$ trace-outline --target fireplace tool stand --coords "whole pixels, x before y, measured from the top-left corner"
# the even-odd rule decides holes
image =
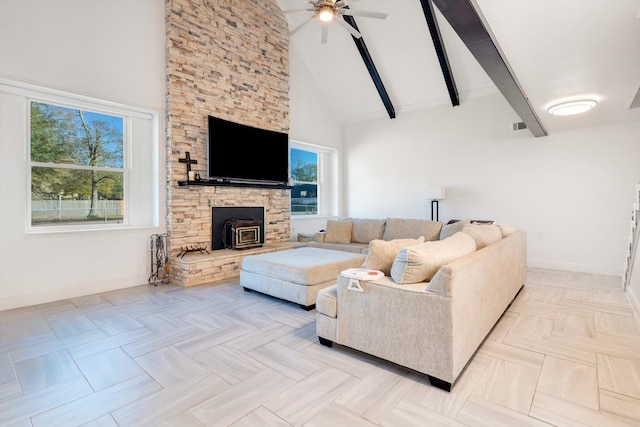
[[[158,283],[169,283],[169,269],[167,251],[167,233],[161,234],[153,234],[150,238],[151,269],[148,283],[157,286]]]

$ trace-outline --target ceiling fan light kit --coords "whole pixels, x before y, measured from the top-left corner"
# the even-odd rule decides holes
[[[381,19],[385,19],[388,15],[385,13],[363,11],[350,9],[348,5],[348,0],[303,0],[307,3],[311,5],[312,8],[287,10],[283,10],[283,13],[311,12],[309,19],[303,22],[290,32],[291,36],[312,20],[317,18],[323,24],[322,29],[322,44],[326,43],[327,39],[327,23],[335,22],[356,38],[360,38],[361,34],[344,20],[342,16],[357,16]]]
[[[551,114],[559,116],[563,116],[572,115],[583,113],[591,109],[596,106],[597,102],[595,99],[585,99],[581,100],[564,102],[557,103],[549,107],[547,111]]]

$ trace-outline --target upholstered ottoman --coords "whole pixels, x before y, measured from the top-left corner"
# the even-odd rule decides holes
[[[247,256],[243,259],[240,274],[240,284],[246,292],[252,290],[299,304],[303,309],[310,310],[314,308],[318,292],[322,289],[335,284],[337,278],[343,270],[361,267],[367,255],[335,250],[305,247],[296,249]]]

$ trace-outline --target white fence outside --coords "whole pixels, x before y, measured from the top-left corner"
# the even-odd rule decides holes
[[[84,218],[89,214],[91,202],[90,200],[32,200],[31,205],[31,211],[32,219],[46,219],[59,220],[79,218]],[[97,204],[94,208],[94,216],[107,218],[115,216],[122,216],[124,213],[124,201],[118,200],[98,200]]]

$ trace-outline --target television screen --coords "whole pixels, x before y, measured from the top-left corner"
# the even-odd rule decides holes
[[[208,178],[218,178],[231,180],[287,183],[289,176],[288,166],[289,153],[288,134],[284,133],[257,128],[209,116],[208,121]]]

